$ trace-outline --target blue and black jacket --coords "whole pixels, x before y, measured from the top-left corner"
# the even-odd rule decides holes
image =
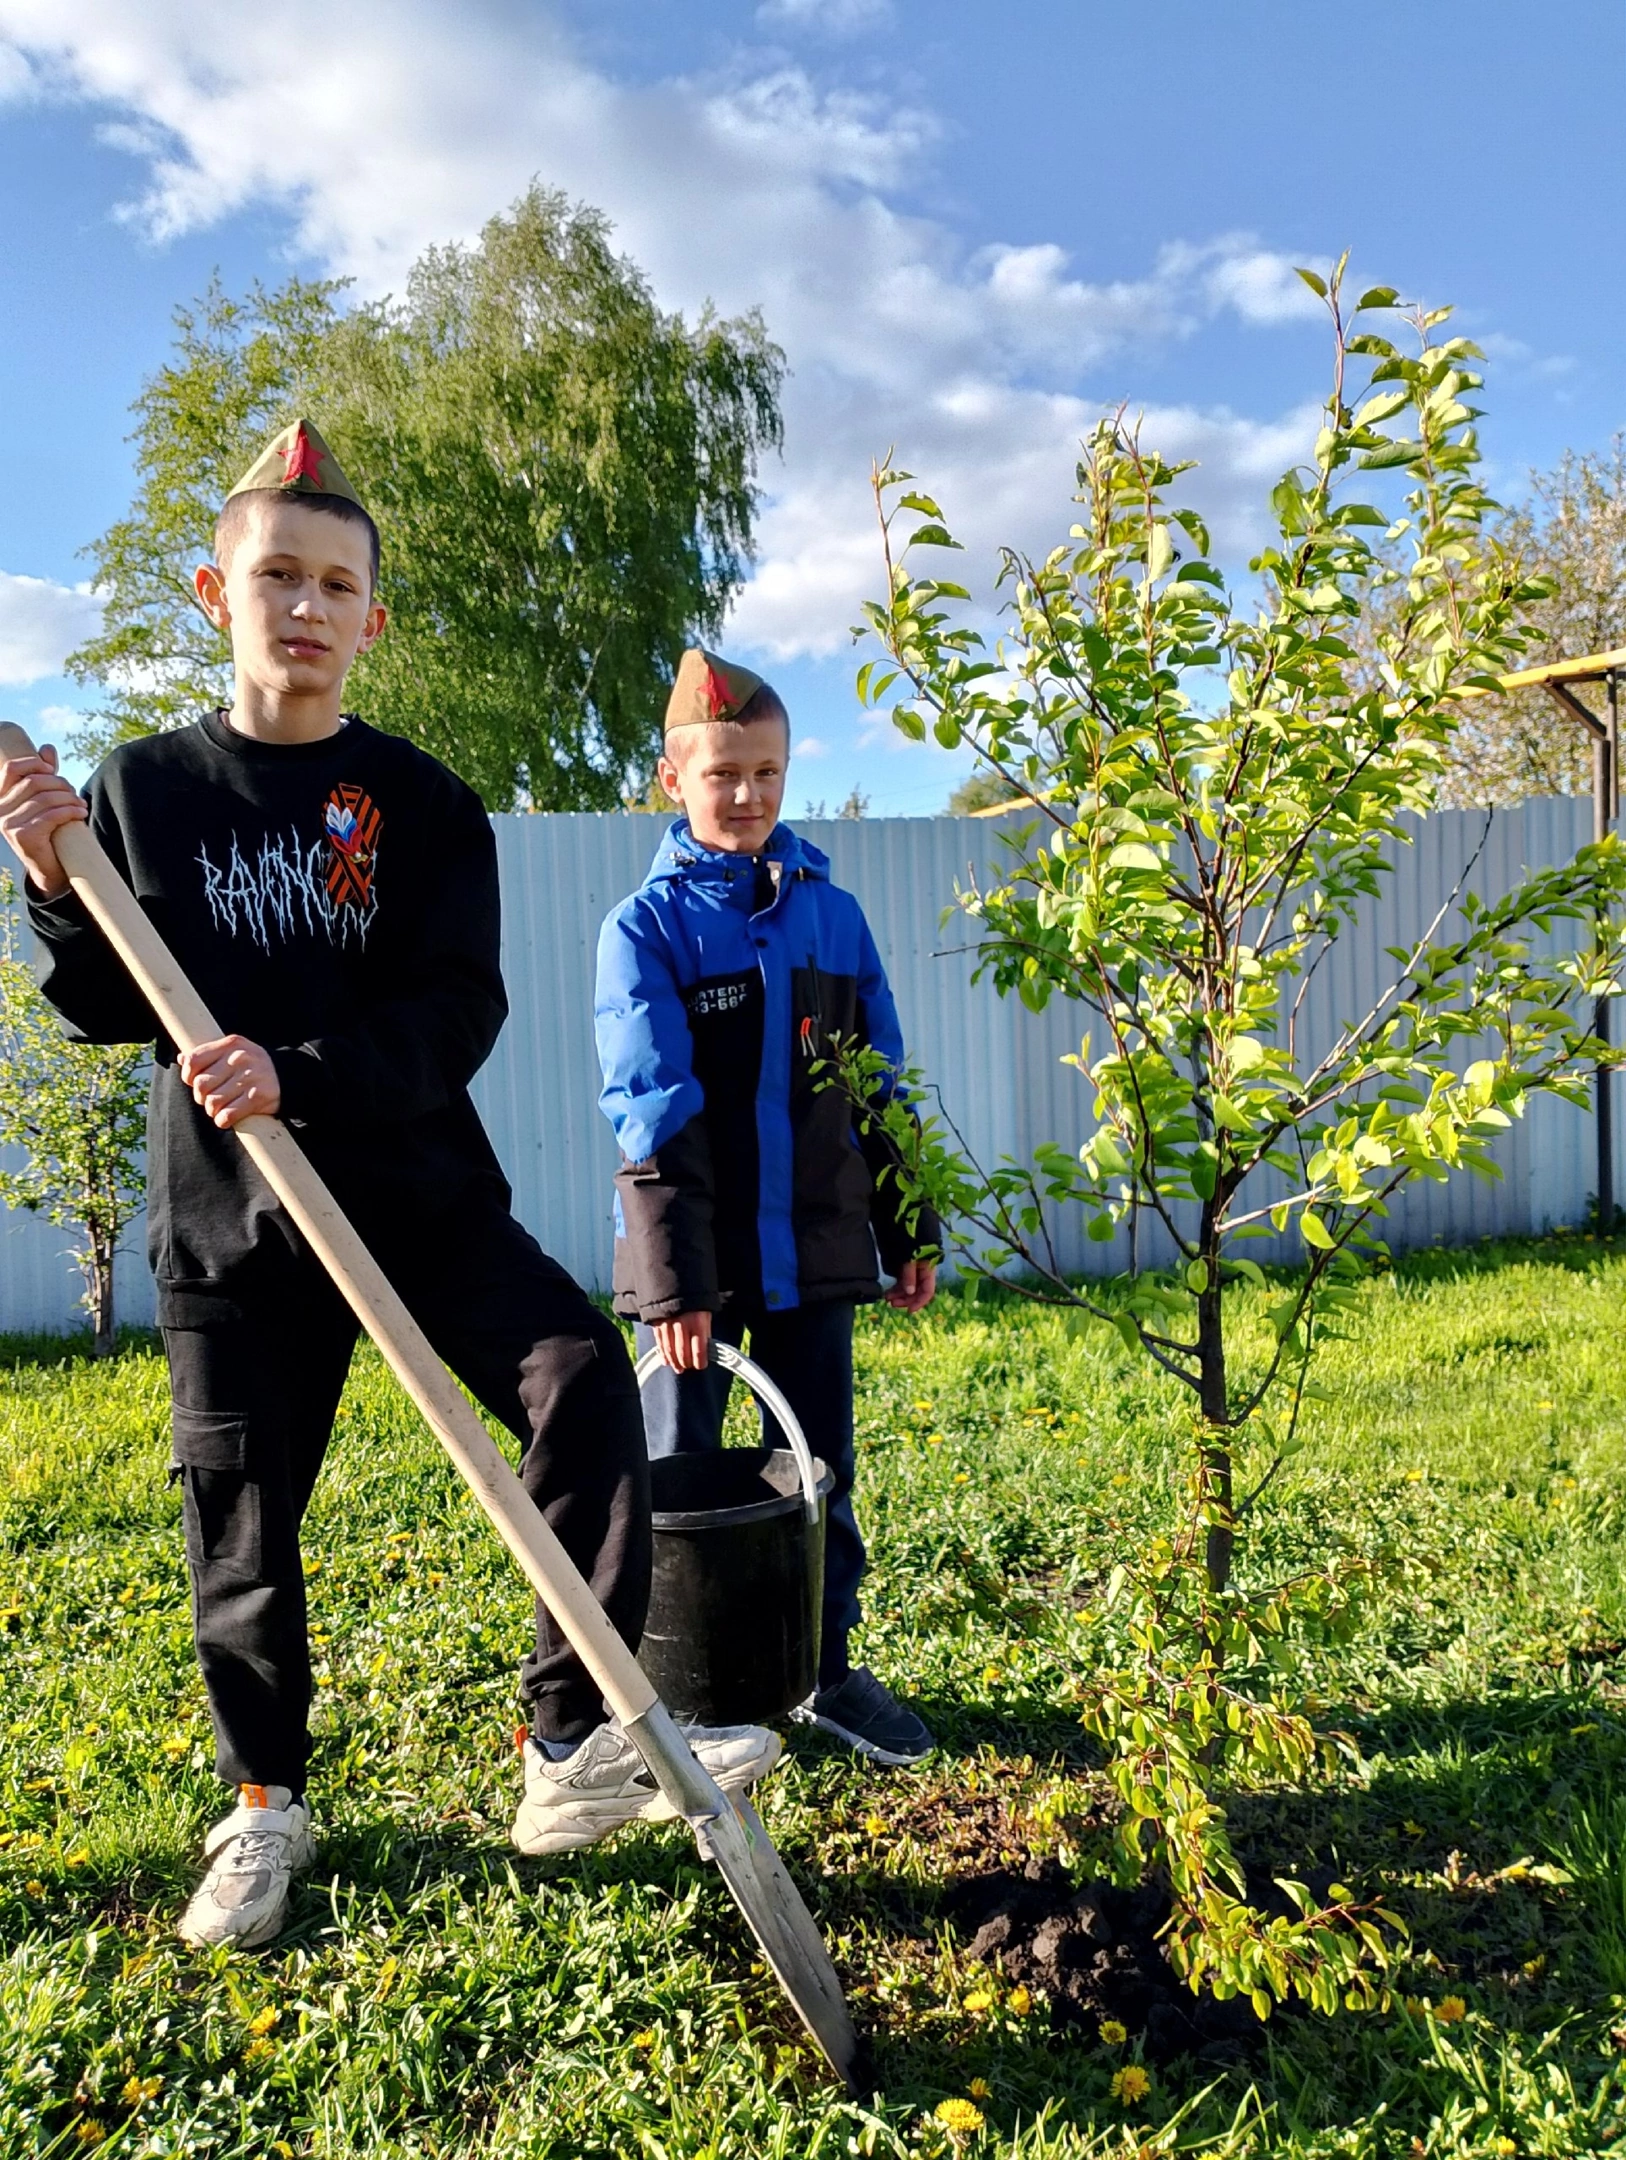
[[[880,1296],[879,1275],[938,1245],[938,1223],[924,1212],[909,1228],[882,1135],[856,1131],[848,1098],[813,1075],[837,1037],[867,1044],[901,1067],[903,1039],[875,943],[856,898],[830,883],[828,857],[781,823],[759,859],[701,847],[681,817],[670,827],[642,887],[607,917],[599,938],[595,1026],[604,1084],[600,1099],[623,1156],[616,1178],[615,1308],[648,1323],[737,1301],[779,1312],[809,1303]]]

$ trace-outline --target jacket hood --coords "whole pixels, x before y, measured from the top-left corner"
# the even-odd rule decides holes
[[[674,880],[703,880],[728,878],[746,857],[707,848],[694,839],[685,816],[673,821],[662,841],[644,881],[645,888]],[[828,856],[782,821],[773,829],[762,853],[781,862],[787,871],[828,882],[830,869]]]

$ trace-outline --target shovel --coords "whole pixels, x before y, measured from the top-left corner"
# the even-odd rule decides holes
[[[477,1501],[582,1660],[665,1796],[693,1830],[702,1855],[716,1864],[786,1995],[839,2078],[856,2094],[863,2060],[837,1976],[813,1921],[747,1798],[724,1794],[701,1764],[514,1471],[284,1124],[269,1116],[252,1116],[234,1127],[236,1136],[449,1454]],[[223,1032],[185,977],[87,824],[71,822],[54,835],[58,859],[72,887],[123,961],[179,1051],[219,1037]],[[0,722],[0,760],[32,756],[35,749],[22,729]]]

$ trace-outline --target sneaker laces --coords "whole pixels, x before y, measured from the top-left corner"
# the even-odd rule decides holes
[[[227,1840],[214,1856],[214,1867],[225,1873],[270,1872],[286,1856],[287,1834],[245,1828]]]

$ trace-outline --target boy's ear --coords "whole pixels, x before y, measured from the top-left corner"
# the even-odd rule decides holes
[[[383,633],[388,617],[387,609],[375,599],[370,606],[357,648],[358,654],[367,652]]]
[[[682,769],[663,751],[657,761],[657,775],[660,785],[668,797],[675,802],[682,803]]]
[[[194,586],[204,613],[217,629],[224,630],[230,627],[230,615],[226,599],[224,571],[213,562],[198,567],[194,575]]]

